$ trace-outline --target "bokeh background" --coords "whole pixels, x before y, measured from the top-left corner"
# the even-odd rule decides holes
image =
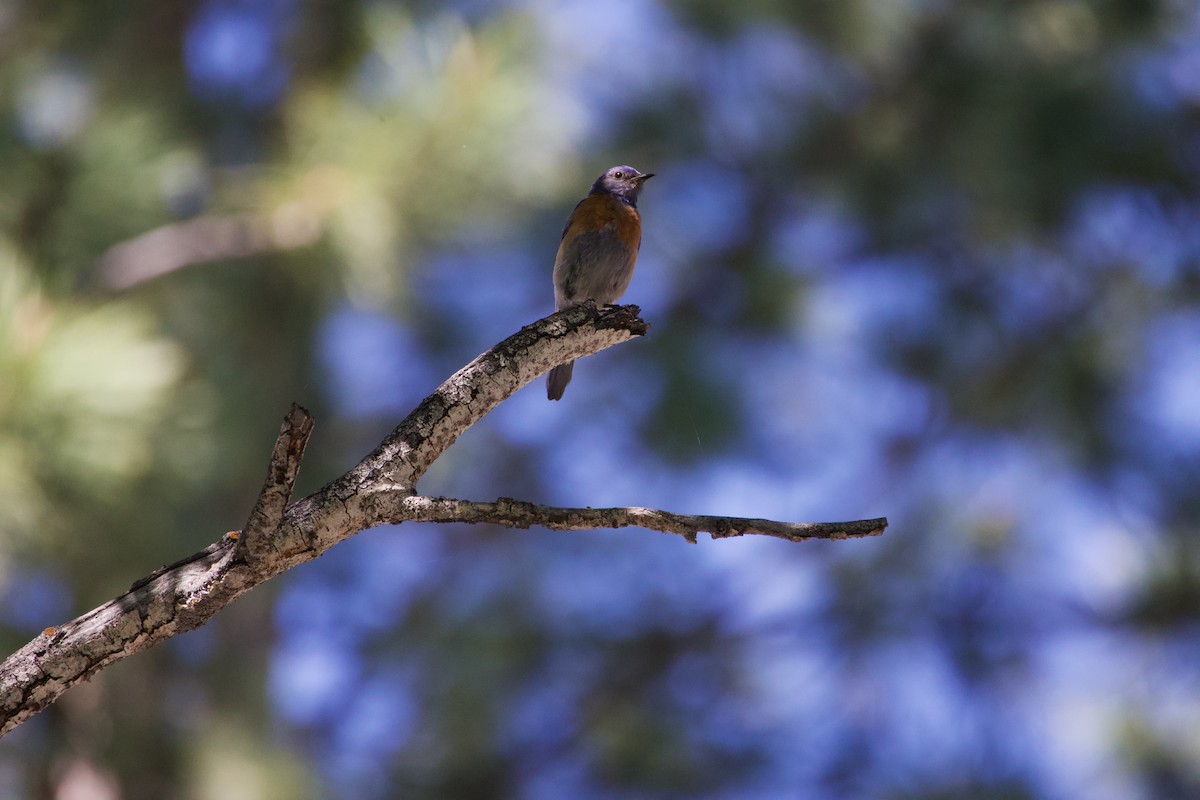
[[[0,4],[0,638],[6,651],[125,590],[131,581],[243,525],[282,416],[295,399],[319,420],[298,491],[310,491],[354,464],[446,375],[551,307],[550,267],[564,218],[598,173],[619,162],[657,173],[642,197],[645,241],[627,301],[641,304],[651,335],[581,362],[563,403],[549,404],[539,381],[463,436],[421,483],[425,494],[815,520],[890,517],[882,539],[806,544],[745,540],[699,543],[639,530],[566,533],[410,525],[368,531],[244,598],[206,627],[109,668],[0,742],[0,797],[69,800],[132,798],[1196,798],[1200,787],[1200,9],[1187,0],[766,0],[732,3],[314,0],[6,0]]]

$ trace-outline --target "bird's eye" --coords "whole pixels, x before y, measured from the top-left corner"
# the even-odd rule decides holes
[[[618,170],[613,173],[613,177],[617,179],[621,179],[625,177],[624,171]]]

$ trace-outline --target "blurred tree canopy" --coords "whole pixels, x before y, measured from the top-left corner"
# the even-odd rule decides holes
[[[883,540],[808,545],[735,540],[692,547],[638,530],[577,535],[415,526],[373,530],[238,603],[209,626],[109,669],[6,738],[0,749],[0,795],[17,798],[607,798],[1188,798],[1200,795],[1200,538],[1200,8],[1187,0],[866,0],[564,3],[211,0],[62,3],[8,0],[0,10],[0,635],[11,652],[39,631],[121,593],[132,580],[241,526],[253,502],[279,418],[296,399],[319,420],[299,491],[341,474],[449,372],[551,307],[550,268],[563,218],[604,167],[625,162],[658,174],[641,199],[646,235],[628,301],[641,304],[652,335],[582,363],[562,405],[530,386],[473,429],[424,480],[425,493],[801,519],[891,517]]]

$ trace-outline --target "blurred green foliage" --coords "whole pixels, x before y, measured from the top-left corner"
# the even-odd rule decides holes
[[[657,172],[642,201],[647,238],[630,295],[654,326],[648,339],[581,363],[567,403],[549,408],[533,386],[457,442],[420,488],[432,494],[811,519],[889,515],[894,526],[881,541],[806,547],[739,541],[692,548],[642,532],[580,534],[415,528],[370,532],[236,604],[211,626],[106,670],[0,745],[0,795],[15,797],[313,797],[1194,797],[1200,789],[1200,689],[1193,665],[1200,578],[1195,542],[1200,471],[1197,180],[1200,19],[1192,2],[929,2],[429,3],[260,1],[7,3],[0,10],[0,639],[11,649],[243,523],[256,494],[279,417],[295,399],[319,420],[299,489],[311,489],[353,464],[435,383],[495,341],[550,310],[549,268],[562,219],[597,173],[616,162]]]

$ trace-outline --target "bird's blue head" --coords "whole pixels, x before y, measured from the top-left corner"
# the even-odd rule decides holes
[[[636,206],[637,198],[645,181],[652,177],[654,173],[642,173],[632,167],[625,165],[610,167],[596,180],[591,189],[591,193],[606,193],[632,206]]]

